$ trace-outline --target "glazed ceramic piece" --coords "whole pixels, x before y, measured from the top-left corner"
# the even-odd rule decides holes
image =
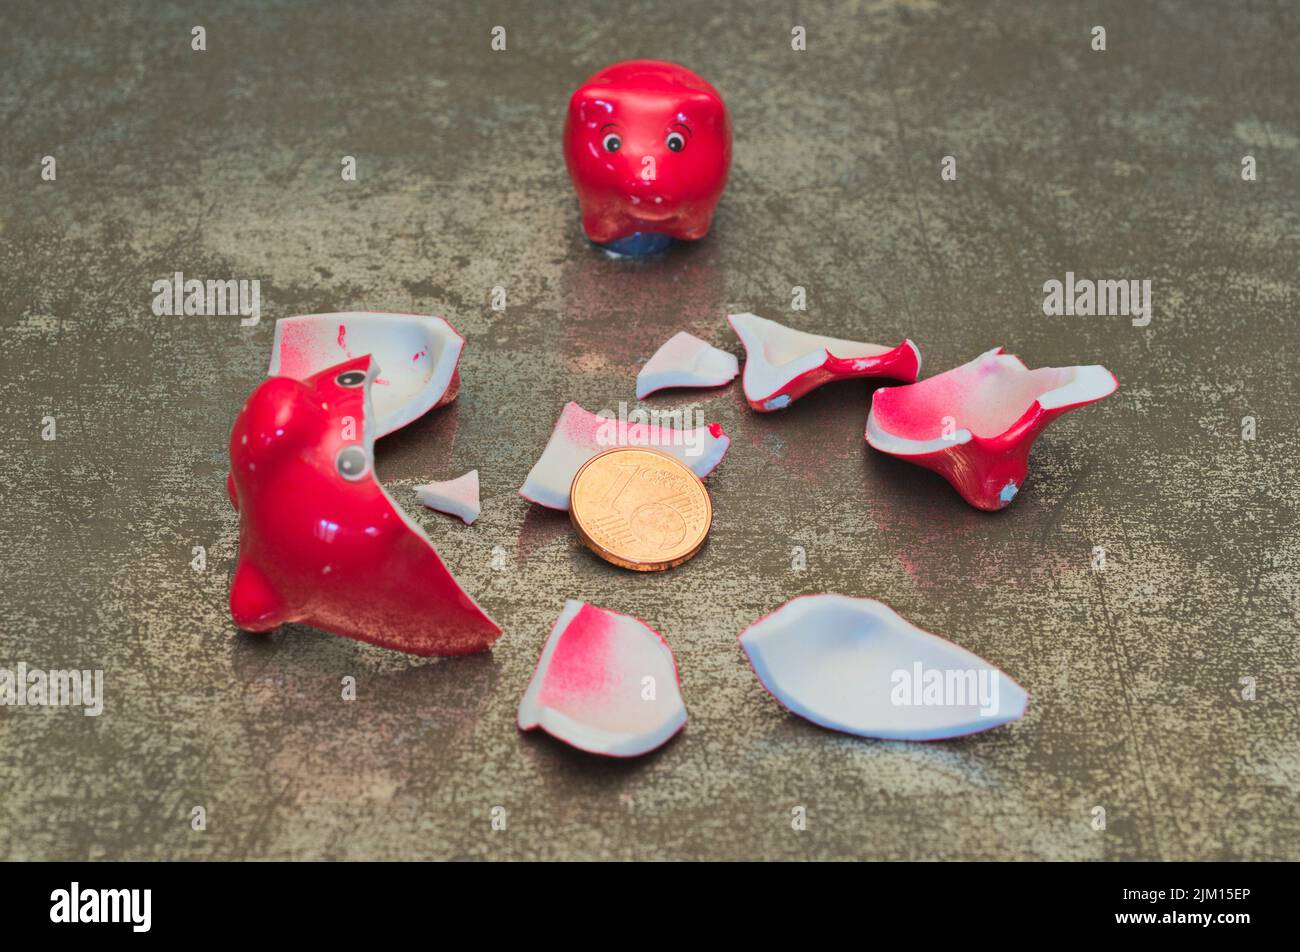
[[[1022,718],[1028,701],[1026,690],[979,657],[938,636],[917,628],[879,601],[833,594],[796,597],[749,627],[740,636],[741,645],[765,688],[788,710],[826,728],[866,737],[915,741],[935,740],[979,732]]]
[[[415,492],[420,502],[426,507],[458,517],[467,524],[472,524],[481,512],[479,490],[478,470],[472,470],[462,476],[450,481],[433,482],[415,487]]]
[[[459,389],[458,364],[465,340],[444,320],[438,317],[391,313],[347,312],[298,316],[277,320],[268,375],[304,380],[347,359],[371,354],[385,373],[374,381],[373,397],[376,437],[383,436],[422,416],[427,410],[454,401]]]
[[[229,447],[232,468],[226,486],[240,517],[239,557],[230,595],[231,614],[240,629],[265,633],[284,623],[301,623],[366,642],[419,655],[459,655],[487,648],[501,631],[458,585],[421,529],[389,497],[373,474],[375,429],[371,396],[378,370],[370,355],[348,360],[304,380],[272,376],[251,394],[233,427]]]
[[[706,80],[684,67],[662,61],[638,60],[611,65],[592,76],[571,96],[564,134],[566,164],[579,198],[584,229],[590,240],[617,254],[640,255],[663,251],[675,239],[697,240],[707,234],[717,202],[725,186],[731,158],[731,128],[727,109],[720,95]]]
[[[617,446],[636,446],[657,449],[677,458],[702,478],[714,469],[726,453],[731,440],[717,423],[684,430],[644,423],[632,423],[591,413],[573,401],[566,405],[542,454],[528,475],[518,493],[525,499],[555,509],[567,511],[569,507],[569,491],[575,476],[584,463],[599,453]]]
[[[541,729],[572,746],[591,753],[619,757],[639,756],[660,747],[684,726],[688,717],[681,695],[675,659],[663,636],[640,620],[570,599],[547,639],[534,674],[517,710],[520,730]]]
[[[973,507],[991,512],[1010,504],[1027,477],[1030,447],[1045,427],[1064,412],[1100,400],[1118,389],[1116,377],[1100,365],[1030,369],[999,346],[962,366],[909,386],[878,389],[874,394],[866,428],[866,441],[874,448],[941,473]]]
[[[750,313],[730,315],[729,321],[746,350],[743,384],[746,400],[753,409],[766,413],[782,408],[827,382],[865,377],[886,377],[910,382],[916,379],[920,366],[920,351],[910,339],[893,348],[821,336],[790,328]]]
[[[641,399],[658,390],[670,388],[711,388],[725,385],[735,378],[740,368],[735,356],[712,346],[687,332],[679,332],[662,345],[640,370],[637,377],[636,397]]]

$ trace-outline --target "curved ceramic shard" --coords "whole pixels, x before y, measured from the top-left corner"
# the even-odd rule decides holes
[[[577,472],[586,461],[599,453],[617,446],[637,446],[658,449],[680,460],[702,478],[715,468],[727,451],[731,440],[717,423],[694,428],[681,428],[621,420],[611,414],[592,414],[573,401],[565,406],[542,455],[529,473],[518,493],[525,499],[558,510],[568,511],[570,487]]]
[[[373,644],[420,655],[459,655],[487,648],[500,634],[500,629],[459,586],[421,529],[391,500],[373,474],[375,428],[370,394],[378,369],[369,355],[349,360],[300,381],[285,377],[269,378],[252,393],[233,426],[229,447],[231,466],[227,489],[240,517],[239,557],[230,596],[231,613],[240,628],[254,632],[269,631],[282,624],[298,622]]]
[[[390,313],[344,312],[289,317],[277,321],[268,375],[304,380],[347,359],[369,354],[386,369],[384,375],[374,381],[374,399],[376,436],[383,436],[415,420],[432,408],[454,401],[459,389],[458,364],[465,340],[440,317]]]
[[[721,350],[686,332],[679,332],[662,345],[640,370],[637,377],[636,396],[641,399],[658,390],[669,388],[709,388],[725,385],[735,378],[739,371],[738,361],[734,355]]]
[[[898,740],[935,740],[983,731],[1023,717],[1029,696],[1021,686],[977,656],[940,637],[917,628],[879,601],[833,594],[818,594],[795,598],[747,628],[740,636],[741,644],[764,687],[787,709],[821,726],[861,736]]]
[[[458,517],[467,524],[472,524],[481,512],[480,502],[478,470],[472,470],[462,476],[450,481],[433,482],[415,487],[415,492],[420,502],[426,507]]]
[[[591,753],[620,757],[638,756],[660,747],[685,725],[687,718],[673,654],[663,636],[640,620],[570,599],[547,639],[534,674],[519,705],[518,724],[521,730],[541,729],[572,746]]]
[[[727,318],[746,349],[743,385],[747,402],[755,411],[768,412],[783,408],[802,396],[828,382],[863,377],[886,377],[910,382],[916,379],[920,366],[920,351],[910,339],[893,348],[826,337],[792,329],[750,313],[741,313]]]
[[[866,427],[866,441],[874,448],[941,473],[973,507],[990,511],[1008,506],[1027,477],[1029,451],[1037,435],[1064,412],[1104,398],[1119,388],[1115,376],[1099,365],[1029,369],[1015,356],[1004,354],[1000,346],[957,368],[908,386],[882,388],[874,393]]]

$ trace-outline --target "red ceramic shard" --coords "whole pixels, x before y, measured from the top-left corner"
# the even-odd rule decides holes
[[[732,442],[719,424],[713,423],[694,428],[666,426],[617,418],[606,411],[599,414],[588,412],[574,401],[565,406],[541,456],[530,471],[518,492],[525,499],[553,509],[568,510],[570,488],[577,473],[584,463],[599,453],[618,446],[643,446],[659,450],[675,457],[702,479],[718,465]]]
[[[708,233],[715,206],[726,184],[732,149],[730,120],[724,101],[711,84],[689,69],[663,61],[639,60],[613,64],[592,76],[571,96],[564,135],[565,160],[579,198],[584,229],[590,240],[604,245],[638,234],[656,234],[678,239],[696,240]]]
[[[866,441],[874,448],[938,472],[949,481],[969,504],[983,510],[998,510],[1009,504],[1023,485],[1028,472],[1028,456],[1035,438],[1062,413],[1104,398],[1118,388],[1116,377],[1100,365],[1029,369],[1016,356],[1004,354],[1000,346],[959,367],[915,384],[875,390],[866,428]]]
[[[525,731],[539,728],[572,746],[590,753],[616,757],[637,757],[661,746],[685,726],[687,718],[673,652],[661,634],[639,619],[570,599],[552,630],[518,710],[518,727]]]
[[[886,377],[910,382],[916,380],[920,365],[920,351],[910,339],[893,348],[817,335],[784,326],[751,313],[729,315],[729,322],[747,350],[742,382],[746,400],[753,409],[764,412],[782,409],[809,392],[829,382],[866,377]]]
[[[500,629],[458,585],[419,526],[409,520],[376,480],[373,469],[375,429],[370,390],[379,370],[369,355],[352,359],[301,380],[272,376],[252,393],[231,430],[228,492],[240,516],[239,558],[230,595],[231,614],[240,629],[266,633],[284,623],[301,623],[351,638],[419,655],[458,655],[485,649],[500,635]]]

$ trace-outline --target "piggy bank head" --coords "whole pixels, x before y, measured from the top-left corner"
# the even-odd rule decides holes
[[[564,137],[566,163],[580,200],[584,231],[593,242],[608,244],[638,233],[692,240],[706,235],[717,202],[725,186],[731,157],[731,129],[727,108],[717,91],[704,79],[688,69],[666,62],[639,59],[614,65],[595,74],[571,96]]]
[[[347,367],[332,375],[319,375],[300,381],[284,377],[273,377],[266,380],[250,395],[232,430],[229,446],[233,476],[237,484],[259,484],[279,474],[282,461],[321,457],[323,469],[331,469],[333,454],[344,444],[342,420],[352,419],[352,431],[361,432],[365,411],[363,386],[369,376],[370,360],[368,356],[350,361]],[[353,442],[361,442],[363,436],[354,436]]]

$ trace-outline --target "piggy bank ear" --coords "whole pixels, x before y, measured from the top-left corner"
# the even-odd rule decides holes
[[[590,123],[598,125],[608,120],[613,111],[613,105],[619,94],[606,87],[584,86],[573,93],[569,105],[569,116],[572,122],[584,125]]]
[[[702,91],[696,91],[685,94],[681,100],[683,109],[701,120],[709,122],[720,128],[725,128],[727,124],[727,114],[725,105],[719,97]]]

